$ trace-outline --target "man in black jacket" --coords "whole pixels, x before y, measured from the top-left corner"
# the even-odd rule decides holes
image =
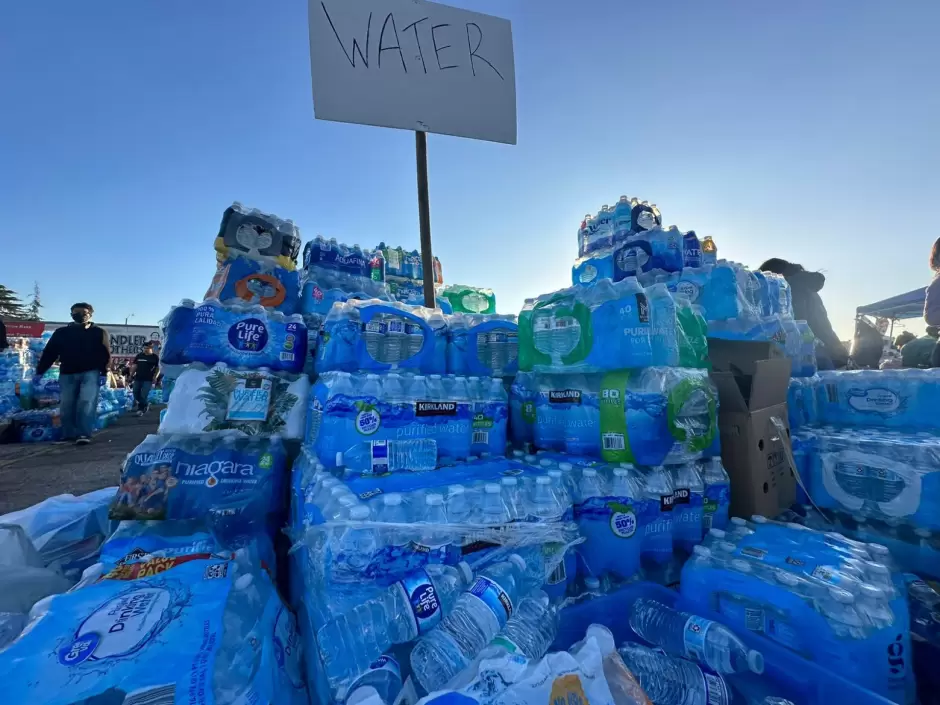
[[[844,368],[848,361],[848,352],[832,328],[826,309],[819,294],[825,283],[825,276],[819,272],[808,271],[801,265],[777,258],[773,258],[760,265],[760,271],[769,271],[784,276],[790,286],[794,318],[798,320],[805,320],[822,347],[817,353],[820,369]],[[824,367],[823,359],[831,360],[831,365]]]
[[[100,376],[106,374],[110,360],[110,344],[108,332],[91,322],[93,307],[89,304],[81,302],[73,305],[70,312],[73,323],[54,331],[44,349],[36,370],[37,378],[41,376],[58,360],[60,364],[60,381],[61,397],[60,415],[63,431],[63,438],[67,441],[74,440],[77,445],[84,445],[90,442],[96,416]]]

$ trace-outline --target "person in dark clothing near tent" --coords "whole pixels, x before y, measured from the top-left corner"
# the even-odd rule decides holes
[[[845,367],[849,356],[847,350],[834,331],[828,317],[826,309],[819,294],[825,283],[825,276],[819,272],[808,271],[801,265],[777,258],[773,258],[764,262],[759,269],[763,271],[769,271],[783,276],[790,286],[794,316],[797,320],[805,320],[822,346],[825,355],[836,369]]]
[[[93,311],[92,305],[82,302],[72,305],[71,312],[72,324],[55,330],[44,349],[36,369],[36,378],[41,377],[57,360],[61,363],[59,380],[61,393],[60,417],[65,441],[73,440],[77,445],[84,445],[90,442],[95,420],[101,375],[106,375],[110,361],[110,341],[107,331],[91,322]]]
[[[0,319],[0,351],[9,347],[9,346],[5,324]]]

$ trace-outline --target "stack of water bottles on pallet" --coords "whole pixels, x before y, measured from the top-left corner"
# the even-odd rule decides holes
[[[681,559],[702,536],[703,481],[698,461],[721,455],[717,427],[717,391],[709,378],[705,319],[682,293],[672,294],[664,283],[643,287],[634,276],[615,282],[608,278],[528,300],[519,318],[519,372],[512,385],[511,428],[514,444],[590,458],[621,467],[639,488],[616,501],[629,505],[639,495],[657,500],[654,514],[629,531],[639,530],[644,546],[639,574],[663,582],[675,582]],[[674,560],[674,533],[683,547]],[[690,524],[684,519],[684,510],[696,511]],[[597,575],[596,566],[586,565],[586,573]],[[610,502],[603,510],[613,516]],[[674,509],[683,511],[674,521]]]
[[[717,258],[717,247],[711,236],[700,240],[694,230],[682,232],[676,226],[662,227],[662,218],[657,206],[622,195],[613,208],[605,205],[594,217],[586,216],[578,231],[579,257],[572,269],[573,286],[589,285],[605,279],[616,282],[635,276],[644,287],[662,283],[674,294],[681,294],[708,322],[708,336],[738,340],[774,340],[780,343],[797,367],[799,357],[813,347],[813,336],[806,321],[794,321],[789,286],[783,277],[772,273],[752,271],[742,264]]]
[[[401,687],[400,668],[411,671],[423,690],[433,690],[461,670],[496,633],[525,598],[542,585],[563,560],[567,546],[578,538],[562,499],[564,487],[540,468],[505,458],[509,407],[505,383],[515,371],[517,355],[516,324],[512,317],[454,314],[377,300],[334,303],[321,334],[317,363],[318,378],[311,396],[304,450],[294,469],[292,526],[298,539],[292,564],[292,595],[306,643],[308,681],[322,702],[349,700],[366,686],[377,686],[390,703],[390,678]],[[467,638],[456,625],[467,619],[480,626],[467,645],[458,646],[454,639]]]
[[[36,623],[4,653],[2,672],[15,700],[57,703],[96,702],[115,697],[125,704],[277,702],[301,705],[306,699],[295,621],[276,593],[277,563],[274,546],[286,517],[286,484],[291,441],[299,446],[310,381],[303,373],[306,331],[299,317],[279,311],[278,293],[248,285],[234,299],[224,294],[228,274],[217,278],[221,298],[173,308],[164,323],[163,363],[176,374],[175,388],[157,433],[149,436],[127,456],[108,514],[123,522],[103,546],[97,563],[86,569],[76,589],[32,608]],[[297,234],[292,225],[273,216],[234,207],[226,211],[218,243],[227,253],[219,268],[237,272],[261,263],[261,279],[290,280],[297,248],[283,245]]]
[[[374,249],[375,255],[381,258],[385,265],[385,270],[389,299],[411,305],[423,305],[424,301],[423,283],[424,273],[424,266],[421,253],[415,250],[409,252],[401,247],[391,247],[382,242]],[[443,284],[442,267],[439,259],[434,256],[432,264],[433,269],[432,278],[436,292]],[[439,300],[437,304],[444,312],[450,312],[447,301]]]
[[[905,569],[940,579],[940,415],[940,370],[894,369],[888,370],[821,371],[817,377],[807,379],[801,389],[799,412],[801,426],[793,434],[794,455],[809,498],[803,500],[823,510],[835,529],[861,541],[873,541],[887,545],[895,559]]]
[[[214,536],[187,522],[124,522],[101,547],[96,562],[84,571],[78,583],[27,558],[11,570],[7,563],[0,583],[5,604],[13,593],[26,603],[28,614],[15,621],[9,613],[0,617],[0,643],[6,627],[14,639],[0,651],[0,672],[8,702],[71,705],[78,703],[121,703],[125,705],[178,705],[182,703],[272,703],[306,705],[307,699],[300,668],[300,647],[292,615],[281,603],[253,542],[233,550],[218,543]],[[0,550],[8,562],[10,553],[4,545]],[[1,540],[9,527],[0,527]]]
[[[683,598],[701,612],[717,614],[722,622],[742,632],[750,631],[866,689],[898,703],[914,703],[909,616],[905,578],[896,568],[891,553],[883,544],[857,542],[838,533],[814,531],[798,524],[777,522],[754,516],[750,522],[736,517],[727,531],[712,530],[683,570],[680,590]]]
[[[18,401],[23,409],[11,413],[8,418],[16,424],[19,442],[26,443],[50,442],[60,440],[62,436],[60,413],[59,366],[54,366],[38,379],[32,376],[33,367],[29,366],[30,378],[17,383],[18,391]],[[109,388],[106,376],[101,376],[96,407],[95,430],[101,430],[113,424],[132,405],[132,397],[128,389]]]
[[[8,420],[17,412],[28,405],[30,382],[34,376],[35,362],[36,358],[27,345],[25,339],[19,339],[13,338],[9,347],[0,351],[0,422]],[[20,400],[25,397],[25,401]]]

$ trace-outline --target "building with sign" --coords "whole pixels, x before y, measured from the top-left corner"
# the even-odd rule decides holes
[[[95,324],[105,329],[109,333],[112,358],[127,359],[133,358],[142,351],[144,343],[153,342],[158,350],[162,339],[160,328],[155,325],[134,325],[99,323]],[[8,337],[39,337],[46,332],[51,332],[70,323],[66,322],[25,321],[4,321]]]

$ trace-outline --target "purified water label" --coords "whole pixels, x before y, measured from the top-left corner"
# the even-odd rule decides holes
[[[273,381],[268,378],[258,377],[238,378],[235,388],[230,395],[226,419],[234,421],[257,421],[262,422],[266,420],[269,412],[273,385]]]
[[[500,585],[486,577],[480,576],[467,592],[477,598],[491,610],[496,618],[501,629],[512,615],[514,608],[510,596]]]
[[[712,621],[704,618],[692,615],[687,621],[684,628],[683,637],[684,645],[687,657],[696,661],[704,661],[705,657],[705,645],[707,632],[713,623]]]

